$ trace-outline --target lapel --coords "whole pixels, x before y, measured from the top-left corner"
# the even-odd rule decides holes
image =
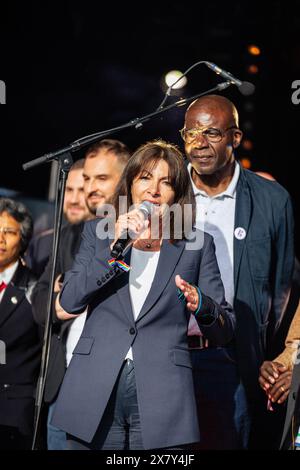
[[[244,170],[241,168],[240,176],[237,187],[236,200],[235,216],[234,235],[234,285],[236,289],[242,255],[245,247],[246,240],[248,235],[248,231],[250,219],[252,211],[252,204],[249,187],[246,179]],[[237,238],[235,231],[237,228],[241,228],[245,230],[245,237],[241,239]]]
[[[26,290],[25,277],[26,279],[26,271],[19,261],[17,269],[13,278],[6,288],[1,302],[0,303],[0,328],[19,305],[24,297]]]
[[[136,322],[145,316],[155,303],[163,291],[173,272],[177,264],[183,250],[185,246],[185,242],[181,240],[173,244],[170,243],[166,240],[164,240],[161,247],[161,251],[155,276],[148,295],[146,298]],[[130,323],[134,323],[134,318],[129,289],[129,272],[120,275],[118,282],[119,282],[117,293],[119,300]],[[124,259],[125,262],[130,265],[131,247],[127,252]]]
[[[185,241],[183,240],[178,241],[174,244],[172,244],[167,240],[163,240],[159,259],[155,276],[151,287],[148,295],[146,298],[139,315],[136,321],[140,321],[148,312],[153,306],[161,295],[174,271],[175,268],[178,263],[180,257],[185,246]]]
[[[134,323],[134,318],[131,301],[129,290],[129,272],[125,272],[117,278],[117,294],[121,305],[130,323]],[[131,251],[131,246],[125,254],[124,260],[126,264],[130,265]]]

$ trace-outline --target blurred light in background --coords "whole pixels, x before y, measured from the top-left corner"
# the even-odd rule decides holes
[[[244,110],[247,112],[253,112],[255,107],[253,101],[246,101],[244,104]]]
[[[247,68],[248,73],[253,74],[257,74],[259,70],[257,65],[255,64],[250,64]]]
[[[246,131],[252,131],[253,129],[253,122],[248,120],[245,120],[243,123],[242,128]]]
[[[253,143],[252,141],[248,139],[244,139],[241,144],[244,149],[248,151],[252,150],[253,148]]]
[[[164,79],[165,83],[168,87],[172,87],[174,89],[179,89],[183,88],[186,84],[187,83],[187,79],[186,77],[182,77],[182,79],[177,82],[174,86],[172,86],[182,75],[182,74],[183,73],[178,70],[172,70],[165,75]]]
[[[249,53],[250,54],[256,56],[260,55],[261,53],[261,49],[257,46],[253,44],[249,44],[251,45],[248,45],[247,49]]]
[[[243,157],[239,160],[243,168],[250,169],[252,164],[251,163],[250,159],[246,157]]]

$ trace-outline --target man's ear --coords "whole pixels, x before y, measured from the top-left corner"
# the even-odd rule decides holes
[[[233,131],[233,147],[234,149],[238,147],[239,147],[240,144],[243,136],[243,132],[241,130],[237,129]]]

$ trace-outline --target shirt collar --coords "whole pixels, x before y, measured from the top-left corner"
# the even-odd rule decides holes
[[[13,265],[6,269],[1,273],[0,274],[0,283],[3,281],[8,285],[11,281],[15,273],[18,266],[19,261],[16,261]]]
[[[235,167],[233,176],[228,186],[225,191],[214,196],[211,198],[218,198],[226,196],[231,198],[235,198],[236,196],[236,189],[238,181],[240,174],[240,166],[236,161],[235,163]],[[198,189],[193,181],[191,173],[192,169],[191,163],[189,163],[187,168],[189,173],[193,189],[195,196],[200,195],[202,195],[207,197],[207,193],[203,190]]]

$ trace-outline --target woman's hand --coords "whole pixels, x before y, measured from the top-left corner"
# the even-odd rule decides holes
[[[59,274],[56,279],[55,281],[54,288],[54,292],[57,293],[61,291],[62,285],[63,284],[61,278],[61,274]]]
[[[194,312],[196,311],[199,305],[199,295],[197,289],[183,279],[182,279],[180,275],[176,275],[175,277],[175,281],[176,285],[181,291],[184,294],[187,308],[191,311]]]
[[[59,320],[68,320],[72,318],[75,318],[80,315],[72,314],[70,314],[65,311],[61,306],[59,300],[59,295],[57,295],[55,303],[55,307],[56,315]]]
[[[143,232],[147,229],[149,225],[149,221],[144,219],[143,213],[139,209],[135,209],[127,213],[120,215],[115,225],[115,238],[111,245],[111,250],[118,239],[119,240],[124,232],[128,231],[131,239],[138,239]]]

